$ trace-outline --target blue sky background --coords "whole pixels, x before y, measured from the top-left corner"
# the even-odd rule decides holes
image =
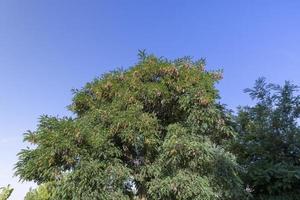
[[[300,1],[294,0],[193,0],[109,0],[105,1],[99,0],[30,0],[26,1],[18,0],[0,0],[0,187],[9,183],[16,187],[11,199],[21,200],[31,183],[17,183],[18,178],[12,178],[13,166],[17,159],[16,153],[27,145],[22,143],[22,134],[29,129],[34,130],[36,126],[38,117],[42,114],[63,116],[70,114],[65,107],[70,104],[72,96],[71,89],[81,87],[88,81],[103,73],[116,68],[132,66],[137,60],[137,49],[146,49],[151,53],[169,58],[174,58],[188,55],[197,58],[203,57],[207,59],[208,69],[224,69],[224,78],[218,86],[222,97],[222,102],[228,104],[230,108],[251,103],[247,95],[243,94],[242,90],[253,85],[254,80],[260,76],[265,76],[270,82],[281,83],[285,80],[291,80],[300,86]]]

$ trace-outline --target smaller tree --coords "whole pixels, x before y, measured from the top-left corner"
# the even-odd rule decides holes
[[[239,135],[235,147],[235,151],[238,156],[239,162],[246,168],[246,173],[244,177],[244,181],[252,191],[255,199],[280,199],[284,200],[291,199],[300,199],[300,129],[297,121],[300,115],[300,96],[295,94],[298,87],[288,82],[281,86],[273,84],[267,84],[263,77],[257,80],[253,89],[246,89],[245,92],[249,93],[251,98],[257,101],[256,105],[252,106],[247,106],[239,109],[237,119]]]
[[[13,188],[9,187],[11,186],[9,185],[5,187],[1,187],[0,190],[0,200],[7,200],[10,196],[13,191]]]

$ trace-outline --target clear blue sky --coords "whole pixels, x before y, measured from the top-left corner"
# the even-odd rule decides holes
[[[241,92],[244,88],[252,86],[255,79],[260,76],[265,76],[269,81],[281,83],[285,80],[291,80],[296,84],[300,85],[300,0],[209,0],[205,1],[197,0],[118,0],[91,0],[87,1],[83,0],[29,0],[25,1],[9,0],[0,0],[0,185],[13,184],[16,191],[11,199],[17,200],[21,199],[30,184],[17,184],[17,178],[12,178],[13,165],[17,159],[15,155],[26,144],[22,144],[22,134],[28,129],[35,129],[38,117],[42,114],[57,115],[61,116],[70,114],[65,107],[71,102],[71,88],[81,88],[86,82],[103,73],[118,67],[127,67],[133,65],[136,61],[137,49],[146,49],[151,53],[169,58],[174,58],[187,55],[197,58],[204,57],[208,60],[208,69],[224,68],[224,78],[218,86],[222,96],[222,102],[228,104],[230,108],[250,103],[249,98]]]

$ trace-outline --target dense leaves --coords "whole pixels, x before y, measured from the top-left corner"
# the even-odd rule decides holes
[[[239,126],[239,135],[235,151],[238,156],[240,162],[246,169],[244,180],[248,187],[256,199],[271,199],[277,200],[300,199],[300,128],[297,122],[300,115],[300,97],[294,93],[299,89],[288,81],[282,86],[266,83],[264,78],[257,80],[254,88],[246,90],[253,99],[257,101],[256,105],[240,108],[237,119]]]
[[[244,191],[241,181],[238,176],[239,168],[233,155],[225,150],[227,140],[233,137],[234,133],[231,125],[232,121],[227,111],[217,103],[218,93],[213,85],[222,77],[220,72],[209,72],[204,70],[204,60],[194,62],[188,58],[171,61],[140,52],[140,61],[133,67],[125,71],[119,70],[104,75],[87,84],[80,90],[75,90],[73,102],[69,107],[74,113],[76,117],[72,118],[62,118],[46,116],[41,116],[37,131],[25,133],[25,141],[32,143],[35,147],[22,150],[19,154],[19,160],[16,166],[16,173],[23,180],[36,182],[40,184],[52,182],[54,189],[50,199],[141,199],[166,200],[170,199],[186,200],[193,199],[210,200],[215,199],[226,200],[243,199]]]

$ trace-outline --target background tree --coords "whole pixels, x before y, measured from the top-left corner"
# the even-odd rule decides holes
[[[224,107],[217,103],[218,92],[213,85],[221,78],[221,72],[209,72],[204,70],[204,60],[194,62],[189,58],[178,59],[174,61],[147,55],[141,50],[140,60],[135,66],[127,70],[118,70],[104,75],[87,84],[80,90],[75,90],[73,101],[69,108],[77,116],[73,118],[42,116],[36,131],[26,133],[24,140],[37,146],[32,149],[24,149],[19,154],[19,160],[16,166],[16,173],[23,180],[34,181],[39,184],[51,181],[55,182],[55,187],[52,199],[118,199],[193,200],[198,199],[204,200],[219,199],[225,200],[242,199],[244,193],[241,181],[237,175],[239,168],[233,155],[224,149],[225,142],[235,134],[231,126],[232,121]]]
[[[0,190],[0,200],[7,200],[10,196],[13,191],[13,188],[9,187],[11,186],[9,185],[5,187],[1,187]]]
[[[287,82],[282,86],[271,84],[267,84],[263,77],[257,80],[253,89],[246,89],[245,91],[250,94],[251,98],[258,102],[253,106],[248,106],[239,109],[237,120],[239,127],[239,135],[235,151],[238,156],[240,163],[246,168],[246,174],[244,178],[245,183],[248,184],[249,189],[253,190],[254,199],[268,199],[277,200],[300,199],[300,130],[298,122],[300,111],[300,96],[295,93],[299,87]]]

